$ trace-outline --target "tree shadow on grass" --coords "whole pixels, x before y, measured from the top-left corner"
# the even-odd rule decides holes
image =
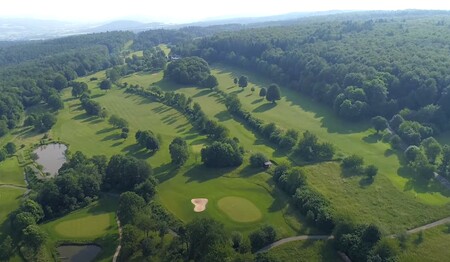
[[[276,103],[266,103],[262,105],[261,105],[253,110],[253,112],[257,113],[261,113],[269,110],[275,107],[276,105]]]
[[[404,191],[408,191],[413,190],[418,193],[439,193],[446,197],[450,197],[450,192],[443,186],[439,182],[429,178],[423,177],[415,173],[415,172],[410,166],[404,165],[397,170],[397,174],[400,176],[408,179],[404,187]]]
[[[380,139],[381,141],[381,137],[380,134],[379,134],[373,133],[375,134],[371,134],[363,138],[364,139],[361,139],[367,143],[377,143]]]
[[[264,101],[264,98],[261,98],[257,99],[250,103],[252,104],[256,104],[260,103]]]
[[[384,156],[387,157],[388,157],[393,155],[397,152],[391,149],[387,149],[384,153]]]
[[[209,94],[213,91],[210,89],[204,89],[202,90],[191,97],[195,98],[204,96]]]
[[[109,195],[107,196],[101,197],[96,204],[88,208],[87,212],[90,214],[95,215],[101,214],[109,212],[115,212],[117,207],[116,205],[118,198],[118,196]]]
[[[138,144],[134,144],[123,148],[121,151],[125,153],[127,155],[129,155],[139,159],[146,159],[154,155],[156,153],[152,151],[149,151]]]
[[[235,170],[238,167],[220,168],[210,168],[206,167],[203,165],[197,165],[195,166],[194,166],[185,173],[184,176],[189,177],[188,182],[192,182],[195,181],[199,182],[203,182],[220,177]]]
[[[121,139],[121,138],[120,134],[114,133],[115,134],[111,134],[104,137],[101,141],[105,141],[114,140]]]
[[[373,184],[374,180],[373,178],[369,177],[362,177],[359,182],[359,184],[362,188],[366,188]]]
[[[166,163],[154,169],[155,179],[156,177],[159,182],[159,183],[163,183],[168,180],[176,176],[180,168],[171,163]]]
[[[171,110],[171,108],[164,105],[161,105],[151,110],[157,113],[163,113],[167,112]]]
[[[249,165],[246,166],[246,167],[242,169],[239,173],[240,177],[242,177],[247,178],[257,174],[265,170],[262,168],[264,167],[256,168]]]
[[[230,114],[229,115],[228,111],[222,111],[218,113],[213,117],[218,118],[219,122],[223,122],[228,120],[232,118]]]
[[[113,131],[117,128],[112,127],[109,127],[102,129],[96,132],[96,134],[99,134],[97,135],[108,133]]]

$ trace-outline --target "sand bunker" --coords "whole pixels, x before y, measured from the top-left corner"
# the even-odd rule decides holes
[[[207,202],[208,204],[208,199],[204,198],[196,198],[191,200],[192,204],[194,204],[194,211],[197,212],[201,212],[205,210],[206,208]]]

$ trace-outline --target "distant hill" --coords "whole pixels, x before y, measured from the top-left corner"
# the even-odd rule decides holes
[[[144,23],[136,21],[128,20],[120,20],[111,22],[86,30],[86,31],[91,32],[96,32],[117,31],[140,31],[159,28],[163,28],[167,26],[166,24],[160,23],[154,22],[156,23]]]

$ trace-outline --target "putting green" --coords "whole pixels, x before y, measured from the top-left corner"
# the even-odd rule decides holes
[[[102,214],[100,215],[94,215],[92,216],[79,218],[62,222],[55,225],[54,230],[62,236],[79,238],[83,238],[100,236],[106,232],[110,226],[110,214]]]
[[[260,210],[250,201],[244,198],[238,197],[231,196],[225,197],[220,199],[217,204],[220,210],[224,212],[229,218],[237,222],[251,222],[259,220],[262,216]]]

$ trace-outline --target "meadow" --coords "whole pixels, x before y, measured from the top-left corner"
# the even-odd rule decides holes
[[[0,186],[0,201],[1,205],[0,212],[0,237],[2,233],[8,233],[9,231],[10,223],[7,222],[8,215],[19,207],[21,198],[25,191],[25,189],[14,188],[7,186]]]
[[[331,241],[317,240],[308,240],[304,241],[297,241],[284,244],[280,246],[273,248],[268,253],[277,258],[281,261],[292,261],[301,262],[320,261],[335,262],[342,261],[335,250]]]
[[[117,207],[117,197],[111,196],[104,196],[86,207],[78,210],[58,219],[47,222],[41,226],[49,236],[49,240],[47,244],[48,249],[51,253],[57,245],[64,243],[96,243],[102,247],[102,252],[99,254],[98,261],[111,261],[113,255],[118,244],[118,230],[115,218],[115,214]]]
[[[24,180],[24,173],[23,169],[19,164],[17,159],[14,155],[14,157],[7,158],[7,159],[1,162],[0,163],[0,184],[8,184],[17,186],[21,186],[25,187],[26,185],[25,181]]]

